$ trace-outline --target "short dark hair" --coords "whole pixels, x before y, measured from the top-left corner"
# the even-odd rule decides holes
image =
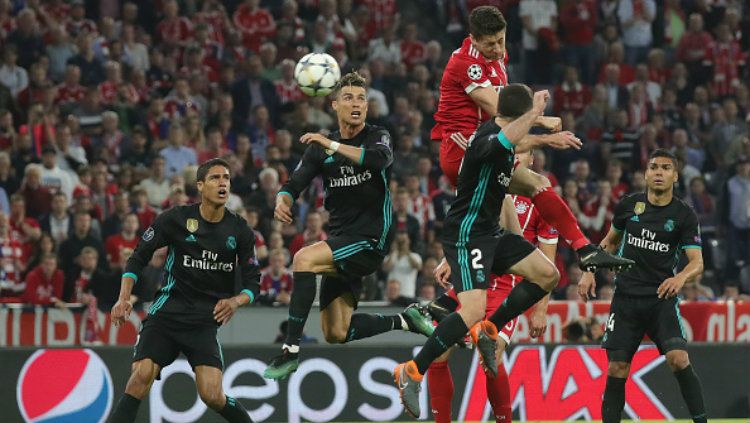
[[[367,90],[367,82],[363,76],[356,71],[352,71],[342,76],[338,83],[335,85],[333,93],[334,94],[334,98],[338,96],[340,92],[343,87],[352,86],[361,87]]]
[[[214,158],[206,161],[199,166],[197,170],[196,181],[204,182],[209,170],[215,166],[222,166],[228,170],[231,176],[231,169],[229,163],[225,160],[221,158]]]
[[[501,90],[498,96],[498,114],[503,117],[510,118],[517,118],[528,112],[533,107],[533,93],[527,85],[523,84],[509,84]]]
[[[678,161],[677,158],[674,153],[673,153],[668,150],[660,148],[656,148],[649,156],[649,162],[653,159],[658,157],[662,157],[670,159],[675,167],[675,169],[678,165]]]
[[[469,17],[469,31],[472,36],[476,37],[480,37],[488,35],[493,35],[506,29],[507,24],[502,14],[498,8],[494,6],[479,6],[472,10]]]

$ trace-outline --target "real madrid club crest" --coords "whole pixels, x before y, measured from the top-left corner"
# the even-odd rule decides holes
[[[642,214],[645,210],[646,206],[645,202],[637,202],[634,207],[634,212],[637,216],[638,215]]]
[[[233,236],[229,236],[226,241],[226,247],[231,250],[237,249],[236,248],[236,238]]]
[[[673,221],[675,220],[669,219],[665,222],[664,227],[664,228],[667,232],[671,232],[673,231],[675,227],[675,222]]]
[[[197,219],[190,218],[186,220],[186,228],[189,232],[193,233],[197,231],[198,229],[199,224]]]

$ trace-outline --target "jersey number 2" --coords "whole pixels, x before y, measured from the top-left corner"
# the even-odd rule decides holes
[[[482,255],[481,250],[477,249],[473,249],[471,252],[472,257],[472,267],[475,269],[483,269],[483,265],[480,262],[482,258]]]

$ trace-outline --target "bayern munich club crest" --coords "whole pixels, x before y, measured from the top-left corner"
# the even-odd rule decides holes
[[[30,356],[22,368],[16,387],[17,401],[20,413],[27,423],[57,423],[72,422],[101,423],[105,422],[113,403],[113,390],[111,376],[104,362],[95,352],[89,349],[60,350],[52,349],[44,349],[36,352]]]

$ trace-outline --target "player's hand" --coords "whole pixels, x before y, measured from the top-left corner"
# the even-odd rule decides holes
[[[594,274],[590,272],[584,272],[577,286],[578,293],[582,300],[582,301],[586,302],[590,299],[596,298],[596,284]]]
[[[572,148],[578,150],[580,150],[582,146],[582,141],[570,131],[564,131],[560,132],[546,136],[547,145],[553,148],[561,150],[566,149]]]
[[[535,121],[535,125],[540,126],[546,129],[551,132],[555,133],[562,130],[562,121],[560,117],[548,116],[538,116]]]
[[[546,312],[543,310],[536,310],[531,314],[530,325],[530,336],[533,338],[537,338],[542,336],[546,331],[547,327],[547,323]]]
[[[218,323],[222,325],[228,323],[233,316],[240,305],[234,298],[226,298],[218,301],[213,311],[214,318]]]
[[[541,114],[543,113],[546,107],[548,99],[550,98],[549,90],[542,90],[534,93],[533,102],[533,109],[536,113]]]
[[[449,289],[450,285],[449,279],[451,274],[451,270],[450,266],[447,261],[448,260],[443,259],[438,266],[434,269],[434,275],[437,282],[445,289]]]
[[[279,221],[286,224],[291,224],[293,220],[291,209],[291,204],[288,203],[286,199],[284,199],[284,194],[276,197],[276,204],[274,212],[274,218]]]
[[[464,136],[464,135],[459,132],[457,132],[450,135],[450,139],[459,146],[462,150],[466,150],[468,146],[468,141]]]
[[[329,146],[332,141],[327,138],[323,135],[319,133],[306,133],[300,137],[300,142],[304,144],[309,144],[316,143],[326,148]]]
[[[132,305],[129,301],[123,300],[119,300],[112,308],[111,313],[111,319],[112,323],[115,327],[119,327],[127,319],[128,319],[132,310]]]
[[[663,281],[657,289],[657,294],[658,298],[663,298],[667,299],[672,298],[679,294],[686,281],[682,278],[676,277],[672,277]]]

